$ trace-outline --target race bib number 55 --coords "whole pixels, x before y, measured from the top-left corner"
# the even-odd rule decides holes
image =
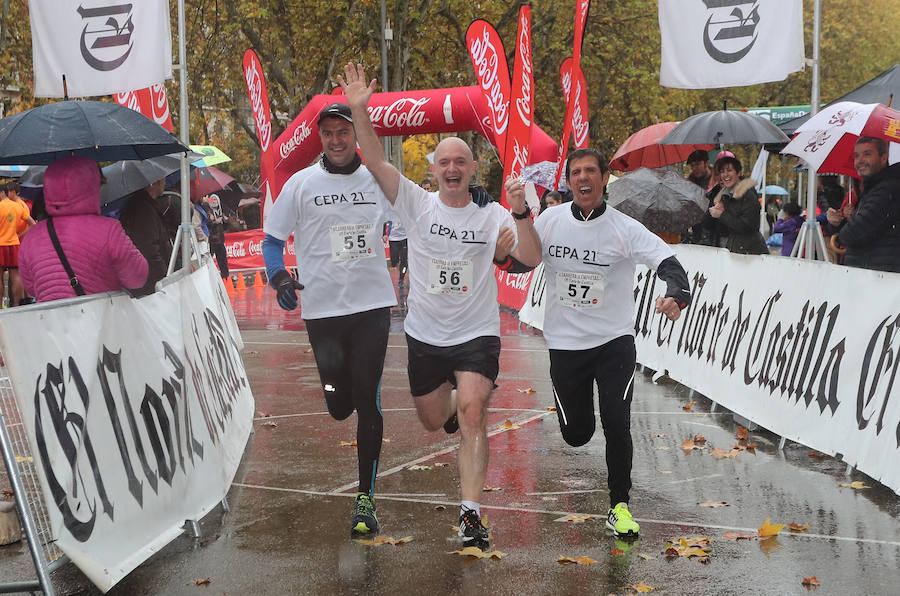
[[[335,262],[343,262],[374,257],[381,245],[375,232],[375,223],[360,223],[335,226],[329,227],[331,246],[331,259]]]
[[[468,260],[451,260],[432,258],[429,267],[427,292],[435,294],[471,295],[472,290],[473,270],[472,262]]]
[[[592,273],[558,272],[556,276],[556,292],[558,303],[569,308],[584,309],[596,308],[602,306],[605,284],[603,275]]]

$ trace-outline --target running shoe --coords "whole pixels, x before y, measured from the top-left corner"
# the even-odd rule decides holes
[[[379,526],[376,514],[376,507],[373,497],[365,493],[357,493],[356,500],[354,506],[354,513],[351,524],[351,533],[356,534],[372,534],[378,532]]]
[[[486,551],[489,547],[489,537],[488,532],[482,523],[479,516],[476,511],[471,509],[465,511],[460,517],[458,534],[462,539],[464,547],[473,546]]]
[[[639,524],[634,521],[626,503],[620,502],[614,507],[609,509],[606,527],[614,532],[618,536],[636,536],[639,532]]]
[[[459,426],[457,414],[455,413],[444,423],[443,427],[444,431],[448,434],[453,434],[459,430]]]

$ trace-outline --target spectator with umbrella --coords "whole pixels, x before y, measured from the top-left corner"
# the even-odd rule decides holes
[[[759,231],[759,200],[755,188],[757,183],[749,178],[741,178],[742,165],[739,160],[732,156],[728,156],[716,160],[715,171],[721,187],[713,199],[713,204],[708,210],[710,215],[728,230],[728,238],[724,246],[731,252],[742,254],[767,254],[768,252],[764,239]]]
[[[47,169],[44,179],[44,189],[47,209],[50,217],[34,226],[24,238],[19,255],[20,270],[25,289],[40,302],[123,289],[138,289],[147,281],[148,263],[125,233],[117,220],[100,216],[100,171],[94,159],[78,156],[72,156],[57,160]]]
[[[134,295],[141,296],[153,293],[155,284],[166,276],[172,247],[167,228],[163,220],[156,200],[163,192],[166,179],[162,178],[133,193],[129,201],[120,213],[119,220],[126,233],[148,262],[149,272],[145,283]]]

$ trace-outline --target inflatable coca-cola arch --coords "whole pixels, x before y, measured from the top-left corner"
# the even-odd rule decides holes
[[[490,124],[488,108],[479,86],[381,93],[374,93],[368,107],[369,115],[379,136],[387,136],[474,131],[480,134],[496,147]],[[343,101],[342,92],[331,95],[316,95],[311,100],[278,138],[264,147],[261,167],[266,199],[265,203],[270,204],[277,196],[285,182],[292,174],[313,162],[323,149],[316,128],[317,116],[323,107],[336,101]],[[263,103],[265,91],[261,84],[262,77],[245,69],[258,128],[261,138],[271,129],[263,108],[268,102]],[[557,145],[543,130],[533,124],[529,163],[557,159]]]

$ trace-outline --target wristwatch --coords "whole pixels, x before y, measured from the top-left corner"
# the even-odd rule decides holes
[[[515,220],[522,220],[527,219],[531,217],[531,212],[526,205],[526,210],[522,213],[517,213],[511,210],[511,214]]]

